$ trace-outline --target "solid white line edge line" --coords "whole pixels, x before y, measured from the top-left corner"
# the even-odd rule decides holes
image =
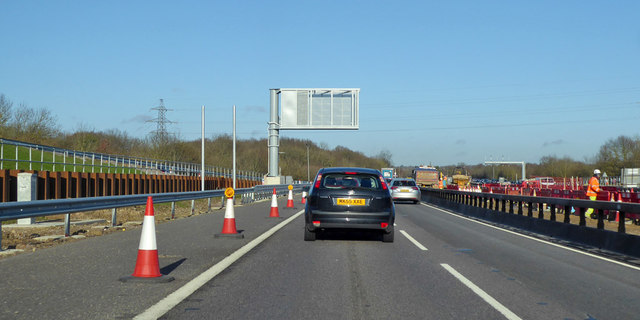
[[[142,313],[133,318],[135,319],[156,319],[162,316],[173,308],[189,296],[232,264],[255,247],[299,216],[305,211],[301,210],[289,218],[280,223],[239,249],[234,252],[207,270],[149,308]]]
[[[480,288],[450,266],[447,264],[440,264],[444,268],[461,282],[475,293],[508,319],[511,320],[517,320],[522,318],[519,317]]]
[[[411,236],[406,232],[404,230],[400,230],[401,233],[415,245],[420,249],[424,251],[425,251],[429,250],[425,247]]]
[[[635,266],[600,256],[568,247],[558,244],[544,240],[522,234],[509,230],[505,229],[486,223],[479,221],[450,212],[437,207],[421,203],[422,205],[448,214],[456,217],[470,221],[493,228],[499,230],[519,236],[532,240],[533,240],[563,249],[595,258],[605,261],[609,262],[640,271],[640,267]]]

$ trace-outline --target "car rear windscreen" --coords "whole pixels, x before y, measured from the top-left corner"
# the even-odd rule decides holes
[[[416,185],[415,181],[411,180],[397,180],[393,182],[393,186],[416,186]]]
[[[381,183],[378,176],[367,174],[353,174],[333,173],[329,173],[322,177],[322,182],[321,187],[333,189],[354,188],[362,188],[366,189],[377,190],[382,189]]]

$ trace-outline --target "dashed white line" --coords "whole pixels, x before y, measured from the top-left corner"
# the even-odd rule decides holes
[[[400,230],[401,233],[409,240],[420,249],[424,251],[427,251],[428,249],[416,240],[406,232],[404,230]]]
[[[423,206],[443,212],[453,216],[483,225],[515,235],[525,238],[543,243],[570,251],[580,254],[595,258],[612,263],[627,267],[636,270],[640,271],[640,267],[635,266],[600,256],[568,247],[562,245],[526,235],[505,229],[486,223],[472,219],[453,213],[447,211],[436,207],[421,203]]]
[[[492,297],[453,268],[447,264],[440,264],[444,268],[461,282],[489,304],[508,319],[511,320],[522,319]]]

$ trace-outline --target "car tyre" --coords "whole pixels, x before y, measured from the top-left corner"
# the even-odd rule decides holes
[[[304,240],[307,241],[315,241],[316,239],[316,232],[310,231],[305,225],[304,229],[305,231],[304,236]]]
[[[383,242],[391,243],[394,242],[394,230],[395,229],[391,228],[390,232],[383,232],[382,239]]]
[[[414,200],[413,202],[414,204],[418,204],[420,202],[418,200]]]

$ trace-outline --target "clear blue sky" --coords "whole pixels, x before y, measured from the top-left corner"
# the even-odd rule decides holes
[[[360,88],[360,131],[280,131],[283,137],[307,139],[333,147],[340,145],[374,156],[384,149],[392,152],[394,165],[478,163],[495,160],[538,162],[543,155],[568,156],[580,161],[594,156],[604,142],[620,135],[635,136],[640,133],[640,1],[244,1],[0,1],[0,91],[16,104],[47,108],[57,116],[62,130],[70,132],[82,127],[97,130],[119,129],[140,138],[155,129],[153,109],[163,97],[172,124],[168,129],[187,141],[200,138],[200,106],[207,106],[206,137],[231,133],[232,105],[237,105],[239,139],[266,138],[270,88]]]

